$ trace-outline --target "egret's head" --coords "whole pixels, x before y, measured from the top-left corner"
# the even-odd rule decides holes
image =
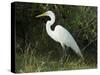
[[[54,15],[55,14],[51,11],[48,11],[44,13],[36,16],[38,18],[39,17],[46,16],[53,17]]]

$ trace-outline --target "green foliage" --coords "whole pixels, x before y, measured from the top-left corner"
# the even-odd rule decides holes
[[[16,56],[16,62],[17,60],[16,65],[16,72],[21,73],[26,72],[24,73],[29,72],[40,72],[51,71],[66,70],[70,70],[83,69],[96,68],[96,63],[95,62],[91,62],[90,58],[88,56],[87,59],[85,61],[81,61],[81,59],[72,59],[72,57],[68,56],[68,58],[67,58],[65,63],[62,65],[60,61],[59,63],[59,60],[51,60],[51,56],[52,57],[50,53],[47,55],[43,57],[42,55],[37,55],[36,57],[35,52],[35,47],[32,51],[31,49],[33,49],[29,46],[31,45],[29,44],[26,49],[25,52],[26,53],[20,53],[22,54],[17,53]],[[32,52],[29,52],[30,51]]]
[[[78,57],[71,51],[72,52],[67,51],[69,52],[70,59],[72,59],[71,61],[67,61],[64,65],[63,69],[75,69],[88,68],[92,68],[96,67],[97,59],[97,7],[83,6],[64,5],[50,4],[41,4],[35,3],[37,4],[26,3],[22,3],[18,2],[17,4],[16,2],[16,10],[15,8],[16,14],[16,37],[16,62],[17,66],[16,71],[21,72],[30,72],[45,71],[58,70],[62,70],[59,62],[58,62],[60,58],[60,54],[62,50],[62,49],[59,43],[56,42],[49,37],[46,32],[45,24],[48,19],[50,18],[46,17],[38,18],[34,17],[48,10],[52,10],[55,13],[56,17],[56,21],[54,25],[53,24],[53,29],[57,24],[61,25],[69,31],[75,39],[79,46],[83,54],[85,59],[84,63],[80,64],[76,61]],[[73,56],[70,55],[73,54]],[[74,60],[75,58],[75,62]]]

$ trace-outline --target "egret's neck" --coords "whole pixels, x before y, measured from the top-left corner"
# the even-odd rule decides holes
[[[53,14],[48,16],[50,17],[50,20],[47,21],[46,26],[48,25],[49,26],[53,25],[55,21],[55,15]],[[48,24],[48,22],[49,22],[49,23]]]
[[[49,16],[51,20],[48,20],[46,24],[46,30],[49,36],[52,36],[53,34],[53,29],[52,31],[51,26],[54,24],[55,20],[55,15],[53,14],[49,15],[47,16]]]

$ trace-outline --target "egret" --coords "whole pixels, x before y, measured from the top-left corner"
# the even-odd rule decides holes
[[[55,41],[60,43],[63,49],[63,57],[66,57],[66,53],[65,46],[68,47],[69,47],[79,56],[83,59],[83,56],[81,52],[79,47],[76,42],[72,36],[69,31],[60,25],[57,25],[54,29],[53,31],[51,28],[51,26],[54,24],[55,20],[55,15],[52,11],[48,11],[44,13],[36,16],[37,18],[40,17],[45,16],[49,16],[50,18],[51,19],[46,22],[46,30],[48,35]]]

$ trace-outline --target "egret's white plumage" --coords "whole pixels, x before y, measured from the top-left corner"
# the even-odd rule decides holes
[[[54,30],[55,31],[51,30],[51,26],[54,24],[55,20],[55,15],[52,11],[48,11],[44,13],[40,15],[39,15],[35,17],[48,16],[52,19],[50,20],[48,20],[46,24],[46,30],[48,34],[51,38],[57,42],[59,42],[63,48],[64,50],[64,46],[66,46],[72,48],[73,51],[78,55],[83,58],[83,56],[76,42],[72,36],[68,31],[69,30],[67,30],[63,27],[61,25],[57,25]]]

